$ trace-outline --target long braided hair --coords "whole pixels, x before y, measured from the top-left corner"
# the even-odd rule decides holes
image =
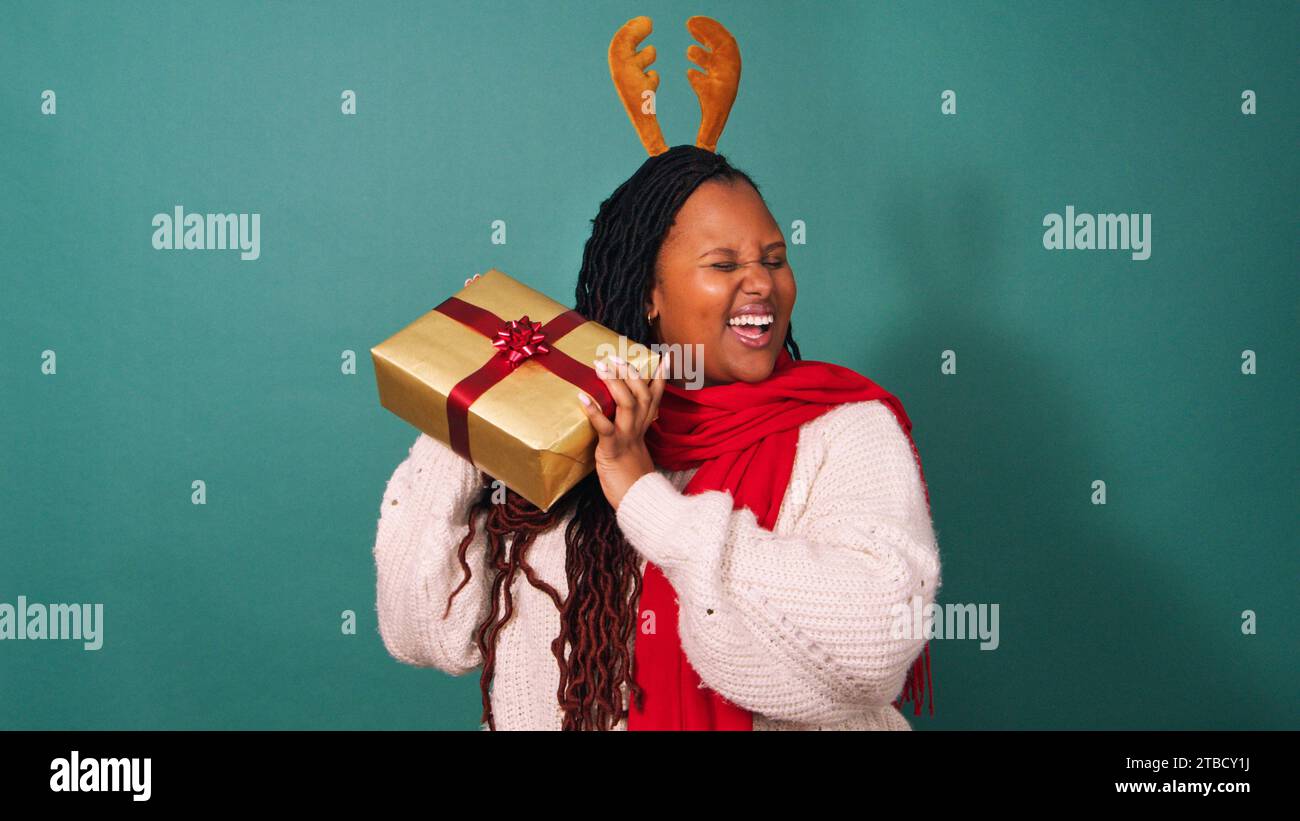
[[[596,475],[593,471],[545,513],[507,488],[504,502],[493,502],[501,493],[484,473],[482,491],[469,510],[469,532],[459,546],[459,560],[465,576],[448,600],[447,607],[471,577],[466,552],[475,537],[479,514],[483,512],[488,570],[494,573],[490,613],[474,636],[484,659],[481,682],[484,722],[495,731],[489,688],[494,674],[497,638],[514,611],[511,587],[520,571],[534,587],[546,593],[560,612],[561,630],[550,646],[561,671],[557,699],[563,710],[564,730],[610,730],[627,715],[621,690],[625,683],[640,706],[644,693],[632,677],[631,641],[638,621],[635,610],[642,589],[638,553],[625,539]],[[759,189],[748,175],[730,165],[723,155],[690,145],[679,145],[649,159],[601,204],[584,251],[576,291],[576,311],[636,343],[659,343],[645,312],[655,280],[657,255],[680,207],[705,180],[742,181]],[[567,599],[538,577],[525,558],[535,538],[573,513],[565,530]],[[783,344],[795,360],[801,357],[790,329]]]

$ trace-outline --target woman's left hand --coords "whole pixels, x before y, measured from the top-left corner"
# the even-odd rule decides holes
[[[666,377],[663,356],[654,377],[648,378],[620,358],[610,355],[611,367],[600,360],[596,360],[596,371],[609,390],[617,406],[614,420],[608,419],[595,401],[581,391],[578,398],[589,400],[582,406],[599,437],[596,453],[596,467],[602,488],[609,503],[616,510],[628,489],[643,476],[656,470],[644,439],[645,430],[656,419]]]

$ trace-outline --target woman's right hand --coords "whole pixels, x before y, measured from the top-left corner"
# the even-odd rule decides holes
[[[467,286],[474,280],[480,278],[483,274],[475,274],[474,276],[465,280],[464,285]]]

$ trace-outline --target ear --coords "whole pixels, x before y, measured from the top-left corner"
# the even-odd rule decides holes
[[[649,320],[652,324],[662,316],[662,301],[660,281],[657,271],[652,273],[652,281],[649,294],[643,305],[642,316],[652,316],[653,318]]]

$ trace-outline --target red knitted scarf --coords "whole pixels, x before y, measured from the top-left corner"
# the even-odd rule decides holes
[[[759,383],[736,382],[688,391],[666,383],[657,421],[646,432],[646,443],[657,466],[674,471],[700,467],[683,492],[688,496],[710,490],[728,490],[734,498],[734,509],[749,508],[764,529],[774,529],[792,470],[801,425],[846,402],[881,400],[891,408],[911,443],[911,424],[899,400],[869,379],[848,368],[827,362],[795,360],[782,348],[771,376]],[[656,632],[635,637],[633,677],[644,690],[644,703],[640,709],[633,699],[628,719],[628,730],[753,730],[752,713],[703,686],[683,651],[678,630],[676,593],[659,568],[647,561],[638,610],[657,613]],[[893,703],[896,708],[911,697],[917,715],[928,685],[933,709],[928,642],[909,672],[901,698]],[[920,471],[919,454],[911,444]]]

